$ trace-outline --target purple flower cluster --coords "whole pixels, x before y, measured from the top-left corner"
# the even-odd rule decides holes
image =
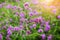
[[[6,30],[6,34],[5,35],[6,35],[6,40],[11,40],[11,38],[10,38],[11,36],[16,35],[14,33],[17,32],[18,35],[20,35],[20,34],[23,36],[23,35],[26,36],[26,35],[28,36],[28,35],[33,34],[37,32],[40,35],[41,34],[41,38],[42,40],[45,40],[47,36],[47,40],[52,40],[52,35],[48,35],[48,32],[50,31],[51,28],[51,25],[49,24],[50,23],[50,20],[47,21],[47,20],[44,19],[44,17],[39,14],[42,14],[42,12],[37,12],[37,10],[33,9],[32,7],[31,8],[29,2],[26,2],[23,4],[23,8],[20,7],[20,5],[17,6],[16,5],[13,6],[13,5],[9,4],[8,5],[5,5],[6,10],[9,10],[7,11],[7,16],[5,15],[7,18],[6,18],[6,21],[3,21],[3,22],[7,22],[6,25],[4,24],[3,29],[2,30]],[[3,35],[2,34],[0,34],[0,40],[2,40],[3,39]],[[38,4],[38,1],[37,0],[35,0],[35,2],[32,3]],[[60,19],[60,15],[57,16],[58,19]],[[0,4],[0,8],[2,8],[2,4]],[[56,13],[56,10],[53,10],[54,13]],[[16,2],[19,2],[19,0],[16,0]],[[45,32],[47,32],[47,35],[46,34]],[[12,26],[9,26],[9,25],[12,25]],[[11,12],[11,11],[13,11]],[[18,24],[16,25],[16,24]],[[34,1],[34,0],[33,1]],[[8,16],[8,17],[7,16]],[[48,17],[47,17],[48,18]],[[21,33],[22,33],[22,34]],[[7,35],[6,34],[7,34]],[[48,36],[47,35],[48,35]]]

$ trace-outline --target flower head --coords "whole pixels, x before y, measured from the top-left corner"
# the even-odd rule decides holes
[[[38,4],[40,2],[37,0],[32,0],[33,5],[34,4]]]
[[[24,8],[27,9],[29,8],[29,3],[27,1],[24,5]]]
[[[32,31],[28,30],[26,31],[26,35],[28,35],[32,33],[30,32]]]
[[[13,5],[9,4],[5,7],[9,9],[10,8],[12,8],[12,6]]]
[[[41,36],[43,40],[47,37],[45,36],[47,35],[43,34]]]
[[[48,31],[50,30],[50,25],[46,25],[45,29],[43,30]]]
[[[48,38],[48,40],[52,40],[52,35],[49,35]]]
[[[38,32],[43,32],[43,30],[42,29],[38,29]]]
[[[2,34],[0,34],[0,40],[2,40]]]
[[[11,35],[12,33],[13,32],[9,29],[7,29],[7,35]]]
[[[57,18],[60,19],[60,15],[58,15]]]
[[[8,34],[6,37],[6,40],[11,40],[11,39]]]
[[[21,29],[18,27],[14,27],[14,31],[19,31]]]
[[[25,16],[23,12],[21,12],[20,15],[21,18],[25,18],[23,17]]]

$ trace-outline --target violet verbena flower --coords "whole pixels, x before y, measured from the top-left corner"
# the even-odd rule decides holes
[[[33,22],[40,23],[44,20],[43,19],[42,17],[39,17],[33,20],[35,21]]]
[[[25,20],[25,18],[20,18],[20,22],[24,22]]]
[[[4,39],[2,38],[2,34],[0,34],[0,40]]]
[[[44,32],[43,31],[42,29],[38,29],[39,34],[40,32]]]
[[[53,9],[54,8],[55,10],[56,7],[52,5],[48,7]]]
[[[55,15],[57,11],[58,10],[54,9],[52,11]]]
[[[34,15],[33,12],[29,12],[29,16],[33,16]]]
[[[35,9],[33,12],[34,15],[38,15],[38,13]]]
[[[15,10],[17,9],[17,6],[12,6],[12,9]]]
[[[32,8],[28,8],[29,11],[32,11]]]
[[[1,3],[0,6],[1,9],[3,7]]]
[[[49,25],[49,21],[48,21],[44,23],[47,25]]]
[[[7,35],[9,35],[9,37],[12,33],[13,32],[9,29],[7,29]]]
[[[36,24],[33,24],[33,27],[36,28]]]
[[[30,29],[35,28],[36,28],[36,24],[32,24],[34,25],[30,26]]]
[[[11,39],[8,34],[6,37],[6,40],[11,40]]]
[[[29,3],[27,1],[24,5],[24,8],[27,9],[29,8]]]
[[[25,16],[23,12],[21,12],[20,15],[21,18],[24,18]]]
[[[7,30],[7,34],[10,35],[12,34],[13,28],[12,26],[9,26]]]
[[[21,29],[18,27],[14,27],[14,31],[19,31]]]
[[[49,35],[47,40],[52,40],[52,35]]]
[[[13,5],[9,4],[5,7],[9,9],[13,7],[11,6]]]
[[[58,15],[57,18],[60,19],[60,15]]]
[[[48,31],[50,30],[50,25],[46,25],[45,29],[43,30]]]
[[[28,35],[32,33],[30,32],[32,31],[28,30],[26,31],[26,35]]]
[[[44,40],[46,37],[46,35],[44,34],[41,35],[42,40]]]
[[[34,4],[38,4],[40,2],[37,0],[32,0],[33,5]]]
[[[15,15],[18,16],[19,14],[20,13],[16,12]]]
[[[23,25],[20,25],[19,29],[20,27],[20,30],[22,30],[24,29]]]
[[[9,26],[8,29],[9,30],[13,30],[13,26]]]

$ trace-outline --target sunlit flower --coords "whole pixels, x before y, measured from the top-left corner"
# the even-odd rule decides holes
[[[58,15],[57,18],[60,19],[60,15]]]
[[[27,9],[29,8],[29,3],[27,1],[24,5],[24,8]]]
[[[32,0],[33,5],[34,4],[38,4],[40,2],[37,0]]]
[[[58,10],[54,9],[52,11],[55,15],[57,11]]]

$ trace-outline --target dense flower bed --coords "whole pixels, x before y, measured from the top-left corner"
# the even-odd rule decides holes
[[[29,2],[24,1],[20,0],[22,1],[17,0],[14,2],[7,2],[7,1],[0,4],[0,40],[60,40],[60,33],[59,35],[60,31],[60,12],[56,12],[56,8],[53,6],[48,7],[53,10],[51,11],[50,9],[50,11],[45,8],[48,6],[45,6],[42,8],[41,9],[42,5],[39,10],[41,11],[38,12],[34,6],[32,8],[32,4]]]

